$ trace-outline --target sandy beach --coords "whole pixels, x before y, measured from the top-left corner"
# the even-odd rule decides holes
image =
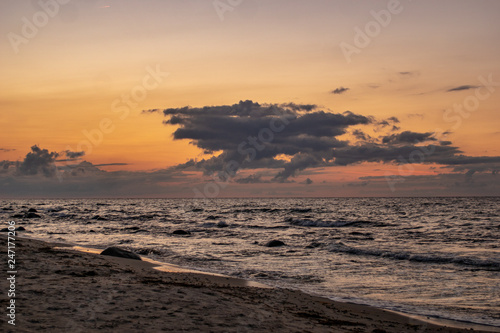
[[[50,244],[42,241],[16,238],[15,326],[8,324],[6,317],[6,292],[9,288],[8,281],[5,277],[1,279],[4,313],[0,331],[5,332],[168,332],[384,332],[470,332],[471,330],[436,325],[373,307],[337,302],[291,290],[271,288],[248,287],[243,280],[190,272],[167,272],[153,269],[153,263],[80,252],[61,244]],[[3,248],[7,248],[5,237],[1,237]],[[2,251],[2,256],[7,263],[6,251]]]

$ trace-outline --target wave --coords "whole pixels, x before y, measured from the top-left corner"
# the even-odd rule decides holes
[[[402,251],[400,252],[390,251],[379,249],[373,249],[354,247],[345,244],[341,242],[337,242],[329,245],[328,250],[331,252],[352,254],[354,255],[373,256],[398,260],[405,260],[415,262],[445,264],[454,264],[467,266],[471,266],[496,270],[500,270],[500,260],[486,259],[471,257],[456,256],[451,254],[436,254],[422,253],[418,254]]]
[[[388,226],[388,224],[377,222],[364,220],[342,221],[344,220],[332,221],[317,219],[318,220],[295,218],[289,217],[284,221],[296,226],[313,227],[345,227],[349,226],[360,227],[364,225],[374,226],[378,227],[383,226]]]

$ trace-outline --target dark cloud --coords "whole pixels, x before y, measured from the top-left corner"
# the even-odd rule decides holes
[[[83,151],[78,152],[74,152],[67,150],[64,152],[66,156],[70,159],[76,159],[84,156],[85,154],[85,152]]]
[[[363,131],[359,129],[354,129],[356,130],[353,130],[352,134],[356,139],[364,141],[368,141],[372,138],[367,134],[363,132]]]
[[[452,157],[461,152],[457,147],[432,145],[422,146],[416,146],[411,144],[403,145],[391,145],[389,146],[377,144],[361,144],[363,145],[351,146],[337,149],[332,153],[335,158],[333,165],[342,165],[342,166],[364,162],[401,163],[411,163],[414,159],[416,163],[440,163],[445,159]],[[424,158],[410,158],[417,153]]]
[[[440,157],[436,159],[432,156],[430,156],[430,160],[437,161],[441,164],[447,165],[449,166],[478,164],[483,165],[487,164],[489,165],[497,163],[500,163],[500,156],[475,156],[455,155],[451,155],[453,156]],[[443,147],[449,147],[448,145]]]
[[[177,167],[178,169],[189,168],[201,169],[207,174],[225,170],[230,162],[235,165],[229,168],[235,172],[242,168],[284,168],[274,177],[275,181],[284,181],[289,177],[295,175],[297,171],[326,162],[333,149],[346,146],[348,142],[337,139],[338,136],[345,134],[350,126],[370,123],[372,119],[348,111],[338,114],[317,110],[317,106],[291,104],[270,104],[262,105],[249,101],[242,102],[229,106],[213,106],[201,108],[186,107],[174,109],[166,109],[162,112],[168,118],[164,124],[179,126],[172,136],[177,140],[188,139],[195,145],[205,151],[223,152],[215,157],[198,161],[193,160]],[[283,154],[292,157],[288,163],[276,157]]]
[[[130,164],[127,163],[108,163],[104,164],[99,164],[95,165],[96,167],[111,166],[125,166]]]
[[[409,131],[405,131],[400,133],[390,135],[382,137],[382,143],[387,144],[393,144],[412,143],[416,143],[428,141],[437,141],[437,139],[433,137],[434,133],[432,132],[421,133]]]
[[[31,147],[32,151],[27,154],[23,162],[19,163],[17,168],[17,172],[21,175],[36,175],[40,174],[46,177],[51,177],[55,175],[55,162],[59,154],[55,152],[50,152],[46,149],[42,149],[35,145]]]
[[[4,174],[8,172],[10,168],[10,167],[15,165],[15,163],[10,161],[4,160],[5,161],[0,161],[0,174]]]
[[[394,125],[395,124],[400,122],[398,118],[396,117],[390,117],[388,118],[380,121],[375,124],[377,124],[379,128],[383,128],[392,125],[394,131],[400,128]]]
[[[459,91],[468,90],[472,89],[479,88],[479,86],[469,85],[464,85],[460,86],[457,86],[446,91],[448,92]]]
[[[461,155],[461,150],[448,141],[438,141],[432,132],[417,132],[407,131],[387,135],[374,139],[358,128],[350,129],[351,126],[371,126],[375,130],[389,126],[394,130],[400,130],[395,124],[400,120],[394,116],[381,121],[347,111],[341,114],[322,111],[315,106],[289,104],[260,104],[250,101],[240,101],[238,104],[197,108],[188,107],[164,109],[163,113],[167,118],[163,123],[179,127],[173,133],[174,140],[187,140],[204,151],[219,154],[206,159],[189,161],[172,168],[176,170],[201,170],[206,175],[215,175],[225,181],[235,176],[238,171],[244,169],[280,169],[269,178],[273,182],[290,182],[289,178],[312,168],[373,162],[402,164],[407,163],[424,163],[439,164],[456,167],[474,162],[489,165],[497,161],[497,157],[469,157]],[[253,175],[235,180],[236,183],[250,183],[263,182],[260,176]],[[338,138],[347,133],[351,133],[357,140],[356,144]],[[283,160],[282,155],[289,157]]]
[[[341,87],[337,88],[330,92],[333,94],[341,94],[349,90],[350,90],[350,88]]]
[[[70,162],[78,160],[85,155],[85,152],[83,151],[78,152],[74,152],[67,150],[60,153],[60,156],[65,156],[68,158],[64,159],[59,159],[55,161],[57,162]]]
[[[245,184],[264,183],[269,183],[269,181],[265,181],[261,179],[261,175],[253,174],[254,175],[249,175],[249,176],[236,179],[235,182],[241,184]]]

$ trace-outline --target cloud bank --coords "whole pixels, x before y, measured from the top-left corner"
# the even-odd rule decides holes
[[[180,170],[202,170],[204,174],[223,173],[223,180],[235,175],[239,169],[278,169],[271,181],[284,182],[306,169],[333,166],[344,166],[366,162],[395,163],[420,163],[441,164],[455,169],[459,165],[468,171],[472,168],[493,171],[497,169],[500,157],[470,157],[463,155],[461,150],[449,141],[441,141],[436,138],[436,133],[405,131],[373,138],[356,128],[360,125],[377,128],[392,126],[391,131],[399,130],[393,125],[400,122],[395,116],[378,121],[371,117],[355,114],[351,112],[337,113],[327,112],[313,105],[304,106],[292,104],[261,104],[250,101],[241,101],[235,105],[209,106],[198,108],[185,107],[151,111],[162,112],[167,119],[164,124],[178,126],[173,135],[174,140],[188,140],[207,154],[218,153],[220,154],[199,160],[194,159],[175,167]],[[346,139],[340,139],[352,128],[351,134],[358,140],[354,143]],[[241,183],[260,182],[260,178],[247,178],[236,180]],[[230,164],[232,172],[224,172]],[[416,152],[420,152],[416,160]]]
[[[304,194],[303,189],[307,187],[309,193],[322,193],[360,195],[396,195],[388,191],[387,183],[396,183],[402,186],[397,195],[485,195],[500,194],[500,181],[497,175],[500,168],[500,156],[468,156],[441,134],[430,131],[418,132],[398,129],[399,120],[396,116],[380,119],[351,112],[336,113],[313,104],[261,104],[248,100],[231,105],[172,108],[142,111],[146,113],[160,113],[165,117],[164,124],[175,127],[172,139],[187,141],[200,149],[205,157],[155,171],[104,171],[99,167],[126,165],[121,163],[94,164],[82,159],[91,157],[82,152],[63,151],[53,152],[35,145],[22,161],[0,161],[0,196],[81,197],[193,197],[193,187],[216,180],[227,184],[227,189],[232,196],[270,195],[295,196]],[[414,175],[362,176],[357,183],[351,179],[334,184],[319,178],[329,168],[363,164],[368,162],[386,164],[399,167],[412,164],[430,164],[443,173],[436,175]]]

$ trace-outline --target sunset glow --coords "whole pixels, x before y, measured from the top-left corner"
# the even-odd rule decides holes
[[[419,142],[416,146],[448,141],[447,146],[456,147],[454,155],[492,157],[475,163],[434,162],[435,155],[419,159],[410,174],[399,174],[397,161],[364,161],[337,167],[334,162],[301,168],[283,183],[258,183],[252,185],[263,195],[293,186],[292,195],[325,196],[359,195],[365,192],[345,187],[355,181],[366,189],[372,187],[373,195],[396,195],[389,186],[362,177],[376,177],[394,173],[404,178],[420,176],[425,195],[499,195],[497,171],[500,164],[498,106],[500,102],[500,45],[498,41],[500,4],[496,1],[439,1],[369,1],[352,3],[347,1],[246,1],[223,13],[209,1],[96,1],[52,1],[42,5],[28,1],[1,3],[3,40],[0,54],[2,58],[0,159],[11,163],[0,176],[8,191],[21,179],[14,163],[21,163],[34,145],[60,155],[57,159],[62,160],[65,151],[86,153],[73,160],[53,163],[63,175],[66,167],[86,161],[115,177],[112,173],[126,171],[132,178],[163,170],[186,180],[176,193],[176,182],[167,193],[160,192],[169,179],[160,180],[149,194],[146,187],[130,193],[117,189],[119,196],[193,196],[192,187],[202,187],[211,179],[205,172],[174,167],[192,160],[202,160],[223,153],[222,148],[207,156],[194,138],[174,139],[174,134],[182,125],[165,125],[162,110],[173,108],[233,105],[249,100],[262,105],[291,103],[317,105],[316,111],[341,114],[346,111],[372,118],[371,122],[358,128],[371,138],[357,139],[352,133],[357,127],[346,127],[346,134],[338,138],[354,144],[383,144],[382,137],[404,132],[446,134],[432,141]],[[246,195],[244,184],[235,181],[254,170],[240,170],[220,196]],[[454,179],[435,190],[430,185],[442,173]],[[413,182],[404,181],[395,188],[402,195],[412,192]],[[55,181],[36,172],[30,178],[34,183]],[[29,179],[22,179],[24,190],[16,189],[21,195],[29,195]],[[324,182],[343,189],[329,193]],[[398,120],[390,125],[376,125],[391,117]],[[78,196],[65,189],[52,194]],[[280,170],[266,169],[268,180]],[[69,183],[95,180],[64,178]],[[457,182],[464,184],[457,193],[453,187]],[[197,177],[187,176],[189,171],[196,171]],[[299,185],[308,177],[313,183]],[[142,112],[155,109],[156,113]]]

